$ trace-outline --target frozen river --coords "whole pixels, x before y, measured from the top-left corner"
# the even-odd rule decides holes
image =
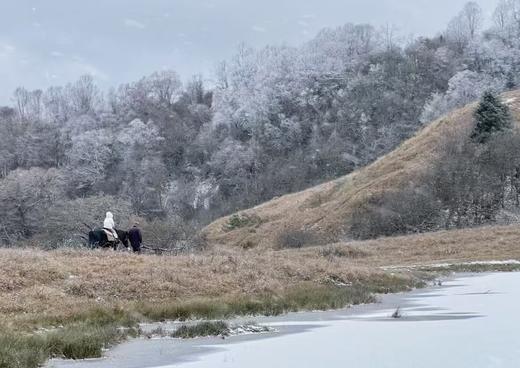
[[[54,361],[48,366],[59,368],[218,368],[313,367],[342,368],[346,367],[367,368],[490,367],[506,367],[515,368],[520,366],[520,273],[498,273],[459,278],[445,282],[442,287],[401,295],[385,297],[382,305],[350,309],[346,311],[292,314],[281,318],[255,319],[261,323],[275,327],[277,332],[265,334],[234,337],[224,340],[215,338],[181,341],[172,339],[152,340],[133,340],[116,348],[102,359],[79,362]],[[389,318],[397,306],[401,307],[402,319]]]

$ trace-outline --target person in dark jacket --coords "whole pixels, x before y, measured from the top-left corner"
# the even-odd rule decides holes
[[[128,235],[132,248],[135,253],[140,253],[141,251],[142,238],[142,234],[139,228],[139,223],[135,222],[133,227],[129,230]]]

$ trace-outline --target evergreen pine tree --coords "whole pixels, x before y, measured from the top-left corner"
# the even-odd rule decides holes
[[[500,99],[491,92],[486,92],[483,96],[479,105],[474,114],[476,122],[471,138],[476,142],[481,143],[486,143],[489,138],[494,134],[500,131],[511,128],[512,120],[508,107],[500,101]]]

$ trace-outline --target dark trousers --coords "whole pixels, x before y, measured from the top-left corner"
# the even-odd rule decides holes
[[[131,243],[132,248],[134,253],[141,253],[141,244],[139,243]]]

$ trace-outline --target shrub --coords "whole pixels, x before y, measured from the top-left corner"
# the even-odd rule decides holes
[[[48,357],[45,347],[40,341],[42,340],[32,337],[22,336],[21,334],[7,333],[5,331],[0,334],[0,368],[36,368],[42,365]]]
[[[125,334],[115,325],[103,326],[94,326],[82,323],[81,324],[57,330],[48,334],[44,338],[44,343],[51,356],[62,357],[69,359],[82,359],[96,357],[100,357],[103,351],[108,345],[116,342],[124,338]]]
[[[38,368],[50,357],[56,357],[70,359],[80,359],[101,357],[104,350],[109,346],[122,340],[128,335],[132,335],[136,333],[119,328],[119,325],[113,324],[102,326],[95,323],[85,322],[81,322],[40,334],[29,335],[20,333],[1,331],[0,336],[0,368]]]
[[[248,226],[252,226],[257,224],[261,222],[258,220],[260,219],[255,216],[253,216],[245,214],[233,214],[228,220],[225,226],[225,231],[230,231]]]
[[[386,192],[371,198],[354,210],[352,217],[350,232],[356,239],[368,239],[383,236],[390,236],[409,233],[414,233],[432,230],[438,227],[441,210],[438,202],[427,186],[417,188],[410,186],[395,192]]]
[[[370,255],[370,253],[364,250],[357,248],[349,246],[345,247],[333,246],[329,246],[319,250],[318,254],[322,257],[330,259],[337,258],[349,258],[353,259],[362,258],[366,257]]]
[[[212,336],[224,336],[229,334],[229,327],[226,322],[220,321],[204,321],[206,322],[201,322],[194,325],[184,325],[180,327],[174,332],[172,333],[172,337],[177,338],[190,338]]]
[[[323,242],[320,236],[314,232],[309,230],[288,230],[278,235],[275,241],[276,245],[279,249],[293,249],[302,248],[307,246],[318,245]]]
[[[516,129],[506,132],[496,133],[487,139],[485,144],[478,144],[468,141],[458,145],[446,144],[443,148],[443,154],[432,169],[432,184],[434,193],[440,202],[445,213],[444,226],[448,228],[456,227],[458,228],[496,222],[497,216],[502,209],[519,205],[520,191],[520,153],[518,149],[520,142],[520,134]]]
[[[184,239],[186,234],[185,235],[184,227],[178,222],[168,220],[156,219],[149,221],[142,219],[138,219],[143,236],[143,240],[144,244],[155,248],[172,249],[176,248],[177,243]]]

